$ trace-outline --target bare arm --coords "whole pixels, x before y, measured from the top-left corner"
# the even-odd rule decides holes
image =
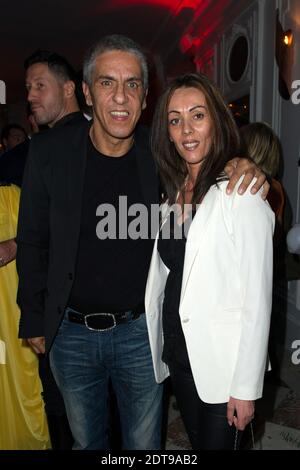
[[[16,258],[17,246],[17,245],[14,239],[10,239],[2,242],[0,242],[0,267],[5,266]]]

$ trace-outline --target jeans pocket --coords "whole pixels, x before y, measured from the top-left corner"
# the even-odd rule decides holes
[[[130,325],[133,332],[134,333],[139,334],[143,334],[147,333],[147,326],[145,314],[141,314],[137,319],[132,320],[131,325]]]

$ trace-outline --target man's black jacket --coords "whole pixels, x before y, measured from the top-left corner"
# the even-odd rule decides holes
[[[46,352],[50,349],[63,315],[73,283],[80,231],[82,198],[87,152],[88,135],[90,123],[86,122],[77,125],[68,125],[34,137],[31,143],[27,164],[24,176],[21,197],[17,241],[18,246],[17,257],[17,265],[19,276],[18,302],[21,309],[19,337],[26,338],[46,336]],[[149,147],[149,138],[147,128],[138,128],[135,134],[135,140],[138,170],[145,203],[150,209],[150,204],[158,203],[158,182],[154,164]]]

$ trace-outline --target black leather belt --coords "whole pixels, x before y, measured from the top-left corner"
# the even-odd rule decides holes
[[[140,305],[140,306],[134,309],[127,311],[110,313],[108,312],[99,312],[84,314],[73,309],[69,307],[67,309],[67,313],[69,321],[76,323],[85,325],[88,329],[96,331],[101,331],[110,330],[116,327],[117,325],[126,323],[130,320],[137,319],[145,310],[144,305]]]

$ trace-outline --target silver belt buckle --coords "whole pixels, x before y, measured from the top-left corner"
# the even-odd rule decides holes
[[[89,330],[96,331],[105,331],[110,330],[116,327],[116,320],[114,314],[110,313],[91,313],[93,314],[88,314],[84,317],[85,325]],[[88,325],[88,318],[93,317],[95,316],[108,316],[112,318],[113,320],[113,324],[111,327],[103,328],[94,328]]]

